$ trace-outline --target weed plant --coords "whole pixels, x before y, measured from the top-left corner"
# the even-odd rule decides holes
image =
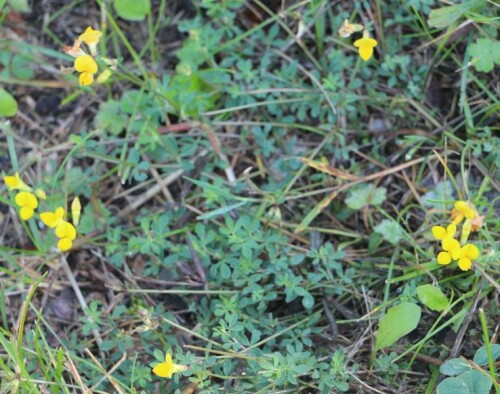
[[[260,0],[187,1],[113,0],[54,2],[0,1],[0,156],[3,181],[0,192],[0,393],[434,393],[499,393],[498,374],[499,181],[500,143],[498,136],[499,94],[498,6],[492,1],[472,0],[460,2],[371,0],[352,2],[317,0],[288,1]]]

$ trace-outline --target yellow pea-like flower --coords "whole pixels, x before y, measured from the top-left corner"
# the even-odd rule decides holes
[[[358,50],[359,54],[362,59],[362,60],[367,61],[373,56],[374,51],[374,47],[378,44],[376,40],[372,38],[370,38],[368,33],[365,29],[363,36],[363,38],[359,39],[354,42],[354,46],[358,48]]]
[[[160,363],[153,368],[153,372],[156,376],[167,378],[171,378],[174,373],[184,371],[188,369],[188,367],[184,365],[180,365],[173,363],[171,355],[167,353],[165,358],[165,362]]]
[[[40,214],[40,218],[44,224],[51,228],[54,228],[64,221],[65,211],[63,207],[59,207],[53,212],[44,212]]]
[[[73,201],[71,206],[72,220],[74,227],[78,226],[81,214],[81,205],[80,201],[78,197],[75,197]]]
[[[91,26],[87,27],[87,28],[84,33],[83,33],[79,36],[79,40],[85,43],[90,46],[91,45],[97,45],[102,35],[102,33],[98,30],[94,30]]]
[[[15,197],[15,202],[20,208],[20,215],[21,219],[25,221],[29,219],[34,215],[34,211],[38,206],[38,201],[35,195],[30,192],[23,191],[18,193]]]

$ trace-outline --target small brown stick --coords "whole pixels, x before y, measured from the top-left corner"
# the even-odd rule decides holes
[[[197,272],[198,276],[201,281],[205,286],[203,287],[207,288],[207,282],[205,272],[201,262],[201,260],[194,248],[192,242],[189,237],[189,233],[186,238],[186,242],[190,251],[191,256]]]

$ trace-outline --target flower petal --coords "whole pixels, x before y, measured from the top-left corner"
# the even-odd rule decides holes
[[[64,252],[70,250],[72,246],[72,240],[68,238],[63,238],[59,240],[57,245],[59,250]]]
[[[459,268],[463,271],[468,271],[472,266],[472,260],[466,257],[465,257],[458,259],[458,264]]]
[[[164,362],[157,365],[153,368],[153,373],[158,376],[161,377],[167,378],[171,378],[174,372],[173,363]]]
[[[84,33],[79,36],[79,40],[86,43],[88,45],[94,45],[98,43],[102,35],[102,34],[99,30],[95,30],[91,27],[87,27],[87,28]]]
[[[445,228],[441,226],[433,226],[432,228],[432,232],[435,238],[439,240],[442,240],[447,234],[447,232]]]
[[[19,192],[15,197],[15,201],[18,206],[23,207],[25,206],[30,207],[34,210],[38,207],[38,201],[36,197],[33,193],[22,191],[24,192]]]
[[[453,238],[455,235],[457,230],[457,226],[456,225],[452,223],[453,224],[448,225],[446,229],[446,232],[449,237]]]
[[[58,238],[67,238],[70,240],[74,240],[76,237],[76,230],[74,226],[70,223],[65,221],[63,221],[55,228],[55,233]]]
[[[31,218],[34,214],[34,209],[28,206],[25,206],[20,209],[20,215],[21,219],[25,221]]]
[[[80,74],[79,78],[79,82],[80,86],[88,86],[92,84],[94,79],[93,74],[86,72],[84,72]]]
[[[466,257],[472,260],[473,260],[479,257],[479,250],[475,245],[471,244],[466,244],[461,248],[461,252],[460,257]]]
[[[437,257],[437,259],[438,263],[442,265],[446,265],[450,263],[451,261],[451,257],[450,253],[446,252],[440,252]]]
[[[97,64],[92,56],[86,54],[76,58],[74,62],[74,66],[77,71],[82,73],[85,72],[92,74],[94,74],[98,71],[98,67]]]

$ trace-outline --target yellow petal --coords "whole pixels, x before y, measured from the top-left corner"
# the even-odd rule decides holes
[[[437,259],[438,263],[442,265],[446,265],[450,263],[451,261],[451,255],[447,252],[440,252],[437,257]]]
[[[88,45],[94,45],[98,43],[102,35],[102,34],[99,30],[95,30],[91,27],[87,27],[87,28],[84,33],[79,36],[79,40],[86,43]]]
[[[469,206],[464,210],[464,214],[467,219],[471,219],[475,217],[476,216],[476,212],[472,207]]]
[[[373,53],[374,52],[373,47],[363,46],[359,48],[359,54],[362,59],[362,60],[367,61],[372,57]]]
[[[455,236],[457,229],[456,225],[452,223],[453,224],[448,225],[446,229],[446,232],[448,236],[453,238]]]
[[[4,176],[3,179],[5,183],[10,190],[16,189],[20,189],[19,188],[23,183],[20,179],[19,174],[16,172],[14,176]]]
[[[98,70],[98,68],[97,64],[92,56],[88,55],[84,55],[77,57],[74,62],[74,66],[77,71],[81,73],[86,72],[86,73],[95,74]]]
[[[435,238],[439,240],[442,240],[447,234],[447,232],[445,228],[441,226],[433,226],[432,228],[432,232]]]
[[[458,260],[458,264],[459,268],[463,271],[467,271],[468,270],[472,267],[472,263],[471,259],[467,258],[468,257],[463,257]]]
[[[453,259],[457,259],[453,256],[460,252],[460,246],[459,242],[455,239],[449,237],[445,237],[442,241],[442,249],[451,253]]]
[[[19,192],[15,197],[15,201],[18,206],[23,207],[29,207],[33,209],[33,210],[37,208],[38,206],[38,201],[36,197],[33,193],[29,192],[26,192],[22,191],[24,192]]]
[[[70,250],[72,246],[72,240],[68,238],[63,238],[59,240],[57,245],[59,250],[64,252]]]
[[[466,257],[472,260],[473,260],[479,257],[479,250],[475,245],[471,244],[465,244],[461,249],[460,257]]]
[[[25,206],[20,209],[20,215],[21,219],[25,221],[31,218],[34,214],[34,209],[30,207],[26,206]]]
[[[94,79],[93,74],[87,73],[88,72],[84,72],[80,74],[79,78],[79,82],[80,86],[88,86],[92,84]]]
[[[457,201],[454,206],[456,210],[461,211],[459,212],[464,212],[468,207],[468,206],[467,202],[463,201]]]
[[[57,221],[56,216],[53,212],[44,212],[40,214],[40,218],[44,224],[51,228],[53,228],[57,225]]]
[[[153,368],[153,373],[158,376],[161,377],[167,378],[171,378],[174,372],[173,364],[172,362],[168,363],[164,362],[157,365]]]
[[[67,238],[70,240],[74,240],[76,237],[76,230],[74,226],[70,223],[65,221],[63,221],[55,228],[55,233],[58,238]]]

